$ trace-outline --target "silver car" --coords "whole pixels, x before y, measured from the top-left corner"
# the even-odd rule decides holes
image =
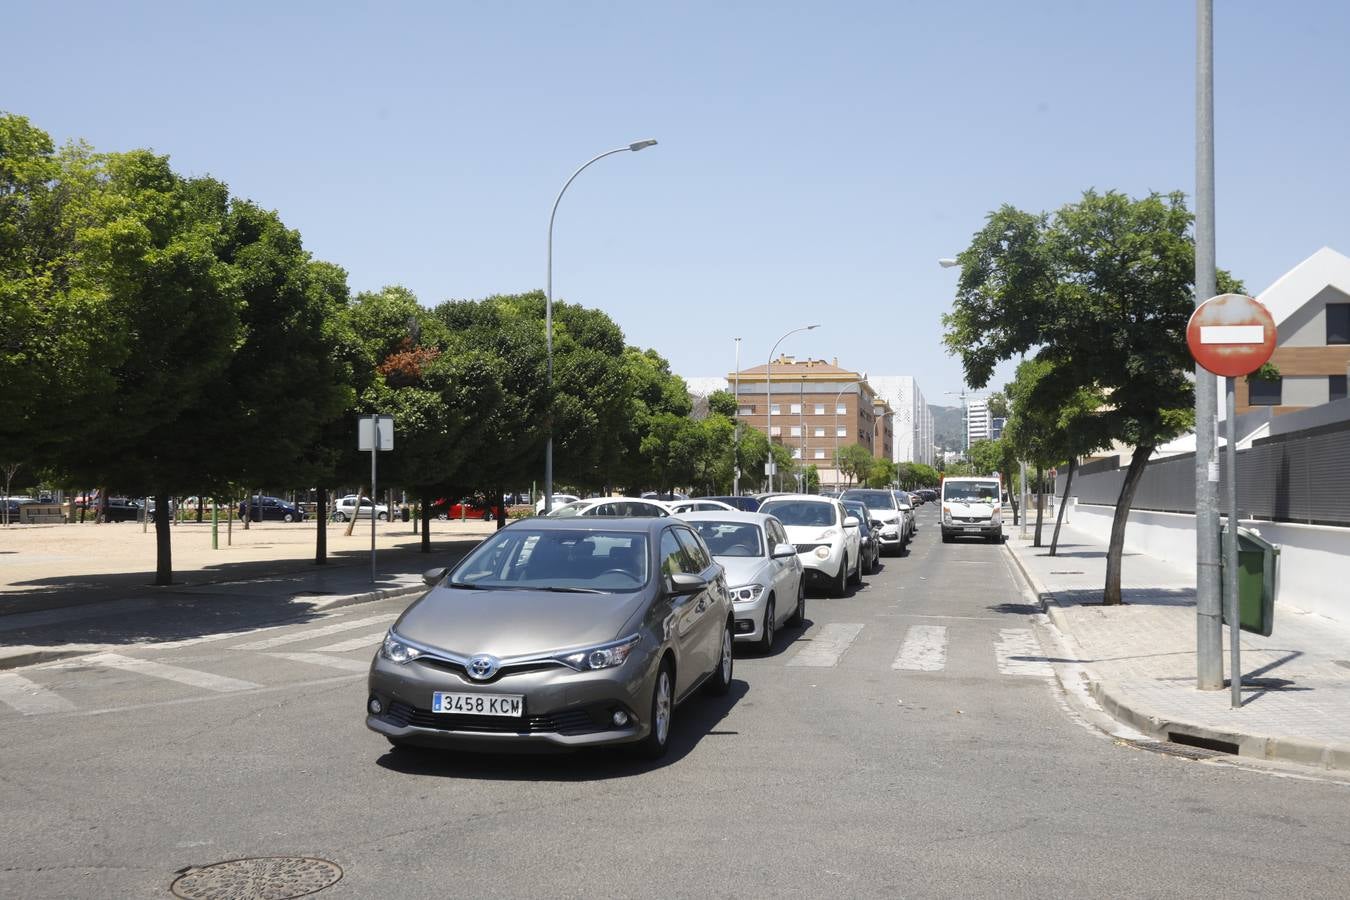
[[[716,511],[684,513],[680,517],[690,523],[708,546],[715,561],[723,566],[735,610],[735,641],[752,642],[761,653],[772,649],[778,627],[784,624],[801,625],[805,617],[805,579],[801,562],[781,523],[775,517],[759,513]]]
[[[483,541],[453,569],[427,572],[432,589],[408,608],[393,625],[370,667],[366,723],[394,745],[489,749],[532,746],[575,747],[631,743],[645,756],[657,758],[667,750],[675,708],[705,684],[715,695],[729,690],[733,672],[733,608],[722,570],[690,525],[673,517],[616,519],[531,517],[514,522]]]

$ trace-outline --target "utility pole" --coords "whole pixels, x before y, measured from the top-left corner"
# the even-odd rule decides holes
[[[1217,452],[1217,388],[1215,376],[1198,364],[1195,368],[1195,502],[1197,553],[1197,688],[1201,690],[1223,689],[1221,591],[1219,560],[1219,522],[1218,499],[1219,463]],[[1195,300],[1197,307],[1217,293],[1216,283],[1213,91],[1213,0],[1197,0],[1195,248]]]
[[[735,375],[733,383],[733,394],[736,404],[736,412],[734,430],[733,479],[733,495],[740,496],[739,484],[741,471],[740,466],[740,454],[739,450],[741,429],[739,398],[739,382],[741,337],[735,337]]]

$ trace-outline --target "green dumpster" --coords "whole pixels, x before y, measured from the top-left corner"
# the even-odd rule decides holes
[[[1280,548],[1261,537],[1256,530],[1238,526],[1238,569],[1239,625],[1241,630],[1267,636],[1272,634],[1275,595],[1277,582],[1277,564]],[[1225,595],[1227,590],[1227,559],[1223,548],[1228,529],[1226,523],[1220,537],[1220,555]],[[1228,625],[1227,600],[1224,604],[1224,623]]]

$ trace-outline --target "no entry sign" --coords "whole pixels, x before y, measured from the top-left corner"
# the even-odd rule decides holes
[[[1236,377],[1251,374],[1268,361],[1276,346],[1276,326],[1268,310],[1252,297],[1236,294],[1225,294],[1208,299],[1193,312],[1187,327],[1187,342],[1193,358],[1206,370],[1219,376]]]

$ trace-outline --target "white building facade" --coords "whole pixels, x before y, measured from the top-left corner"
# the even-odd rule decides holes
[[[991,439],[991,418],[989,412],[987,398],[967,398],[966,418],[967,448],[976,441]]]
[[[869,376],[868,380],[879,396],[889,404],[893,413],[893,462],[913,462],[933,465],[935,461],[934,452],[934,430],[932,413],[914,377],[895,375]]]

